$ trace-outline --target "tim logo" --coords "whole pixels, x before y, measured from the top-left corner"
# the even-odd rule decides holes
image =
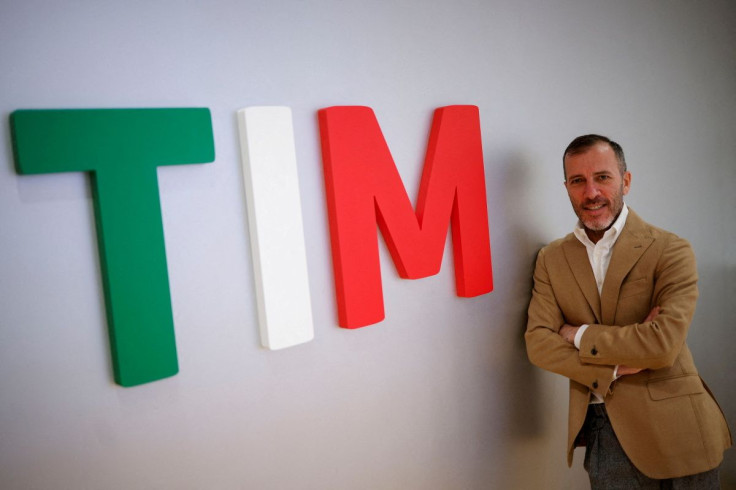
[[[210,111],[205,108],[148,108],[134,109],[17,110],[10,117],[16,169],[19,174],[90,172],[115,380],[121,386],[133,386],[175,375],[178,367],[157,176],[158,166],[214,162],[215,154]],[[434,113],[416,207],[412,206],[373,111],[369,107],[349,106],[330,107],[318,111],[339,325],[352,330],[384,320],[377,226],[383,236],[401,278],[416,279],[436,274],[440,269],[447,234],[451,231],[457,296],[470,297],[491,292],[493,285],[484,170],[478,107],[462,105],[438,108]],[[248,107],[237,112],[240,137],[262,342],[266,348],[278,349],[306,342],[314,338],[291,112],[288,107]]]

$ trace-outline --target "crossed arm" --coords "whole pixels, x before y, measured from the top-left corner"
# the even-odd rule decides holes
[[[647,369],[659,369],[673,365],[683,345],[694,310],[697,294],[697,275],[693,253],[688,243],[682,239],[669,237],[659,242],[661,250],[652,251],[637,264],[644,271],[652,271],[654,276],[651,288],[643,293],[657,306],[647,312],[642,310],[643,321],[639,322],[629,316],[629,322],[617,328],[604,325],[590,324],[580,339],[580,350],[574,346],[574,337],[580,327],[569,324],[562,310],[583,309],[584,303],[562,285],[555,291],[550,273],[559,275],[568,272],[559,267],[561,258],[557,248],[549,258],[544,250],[540,251],[534,275],[534,286],[525,336],[529,358],[533,364],[571,379],[602,395],[606,394],[614,378],[637,373]],[[636,304],[630,295],[624,298],[633,308]]]
[[[581,326],[575,326],[565,323],[560,329],[558,333],[564,340],[573,345],[575,345],[575,338]],[[616,369],[616,376],[618,377],[640,373],[644,368],[637,368],[620,365]],[[660,306],[655,306],[641,323],[652,322],[660,312]]]

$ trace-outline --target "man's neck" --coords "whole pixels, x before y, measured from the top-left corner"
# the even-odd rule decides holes
[[[593,244],[596,244],[604,235],[607,230],[610,229],[610,225],[609,227],[603,230],[592,230],[584,226],[584,231]]]
[[[583,225],[584,230],[586,234],[593,244],[595,244],[601,239],[602,239],[605,234],[617,221],[621,215],[621,211],[620,211],[611,222],[611,224],[606,228],[602,230],[593,230],[588,228]]]

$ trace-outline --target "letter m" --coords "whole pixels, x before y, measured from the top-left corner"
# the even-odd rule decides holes
[[[492,271],[484,171],[478,107],[461,105],[438,108],[434,113],[415,212],[409,199],[373,111],[367,107],[343,106],[325,108],[319,111],[319,120],[338,311],[339,326],[346,328],[356,328],[383,321],[384,313],[376,223],[382,234],[401,278],[416,279],[439,273],[448,230],[451,225],[457,296],[471,297],[487,293],[493,290]]]

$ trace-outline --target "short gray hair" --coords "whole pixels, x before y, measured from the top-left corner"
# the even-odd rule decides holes
[[[620,172],[622,176],[627,171],[627,167],[623,150],[619,144],[605,136],[594,134],[588,134],[577,137],[568,145],[563,154],[563,173],[566,179],[564,163],[565,159],[568,155],[574,155],[583,153],[597,144],[602,143],[609,145],[612,149],[617,159]]]

